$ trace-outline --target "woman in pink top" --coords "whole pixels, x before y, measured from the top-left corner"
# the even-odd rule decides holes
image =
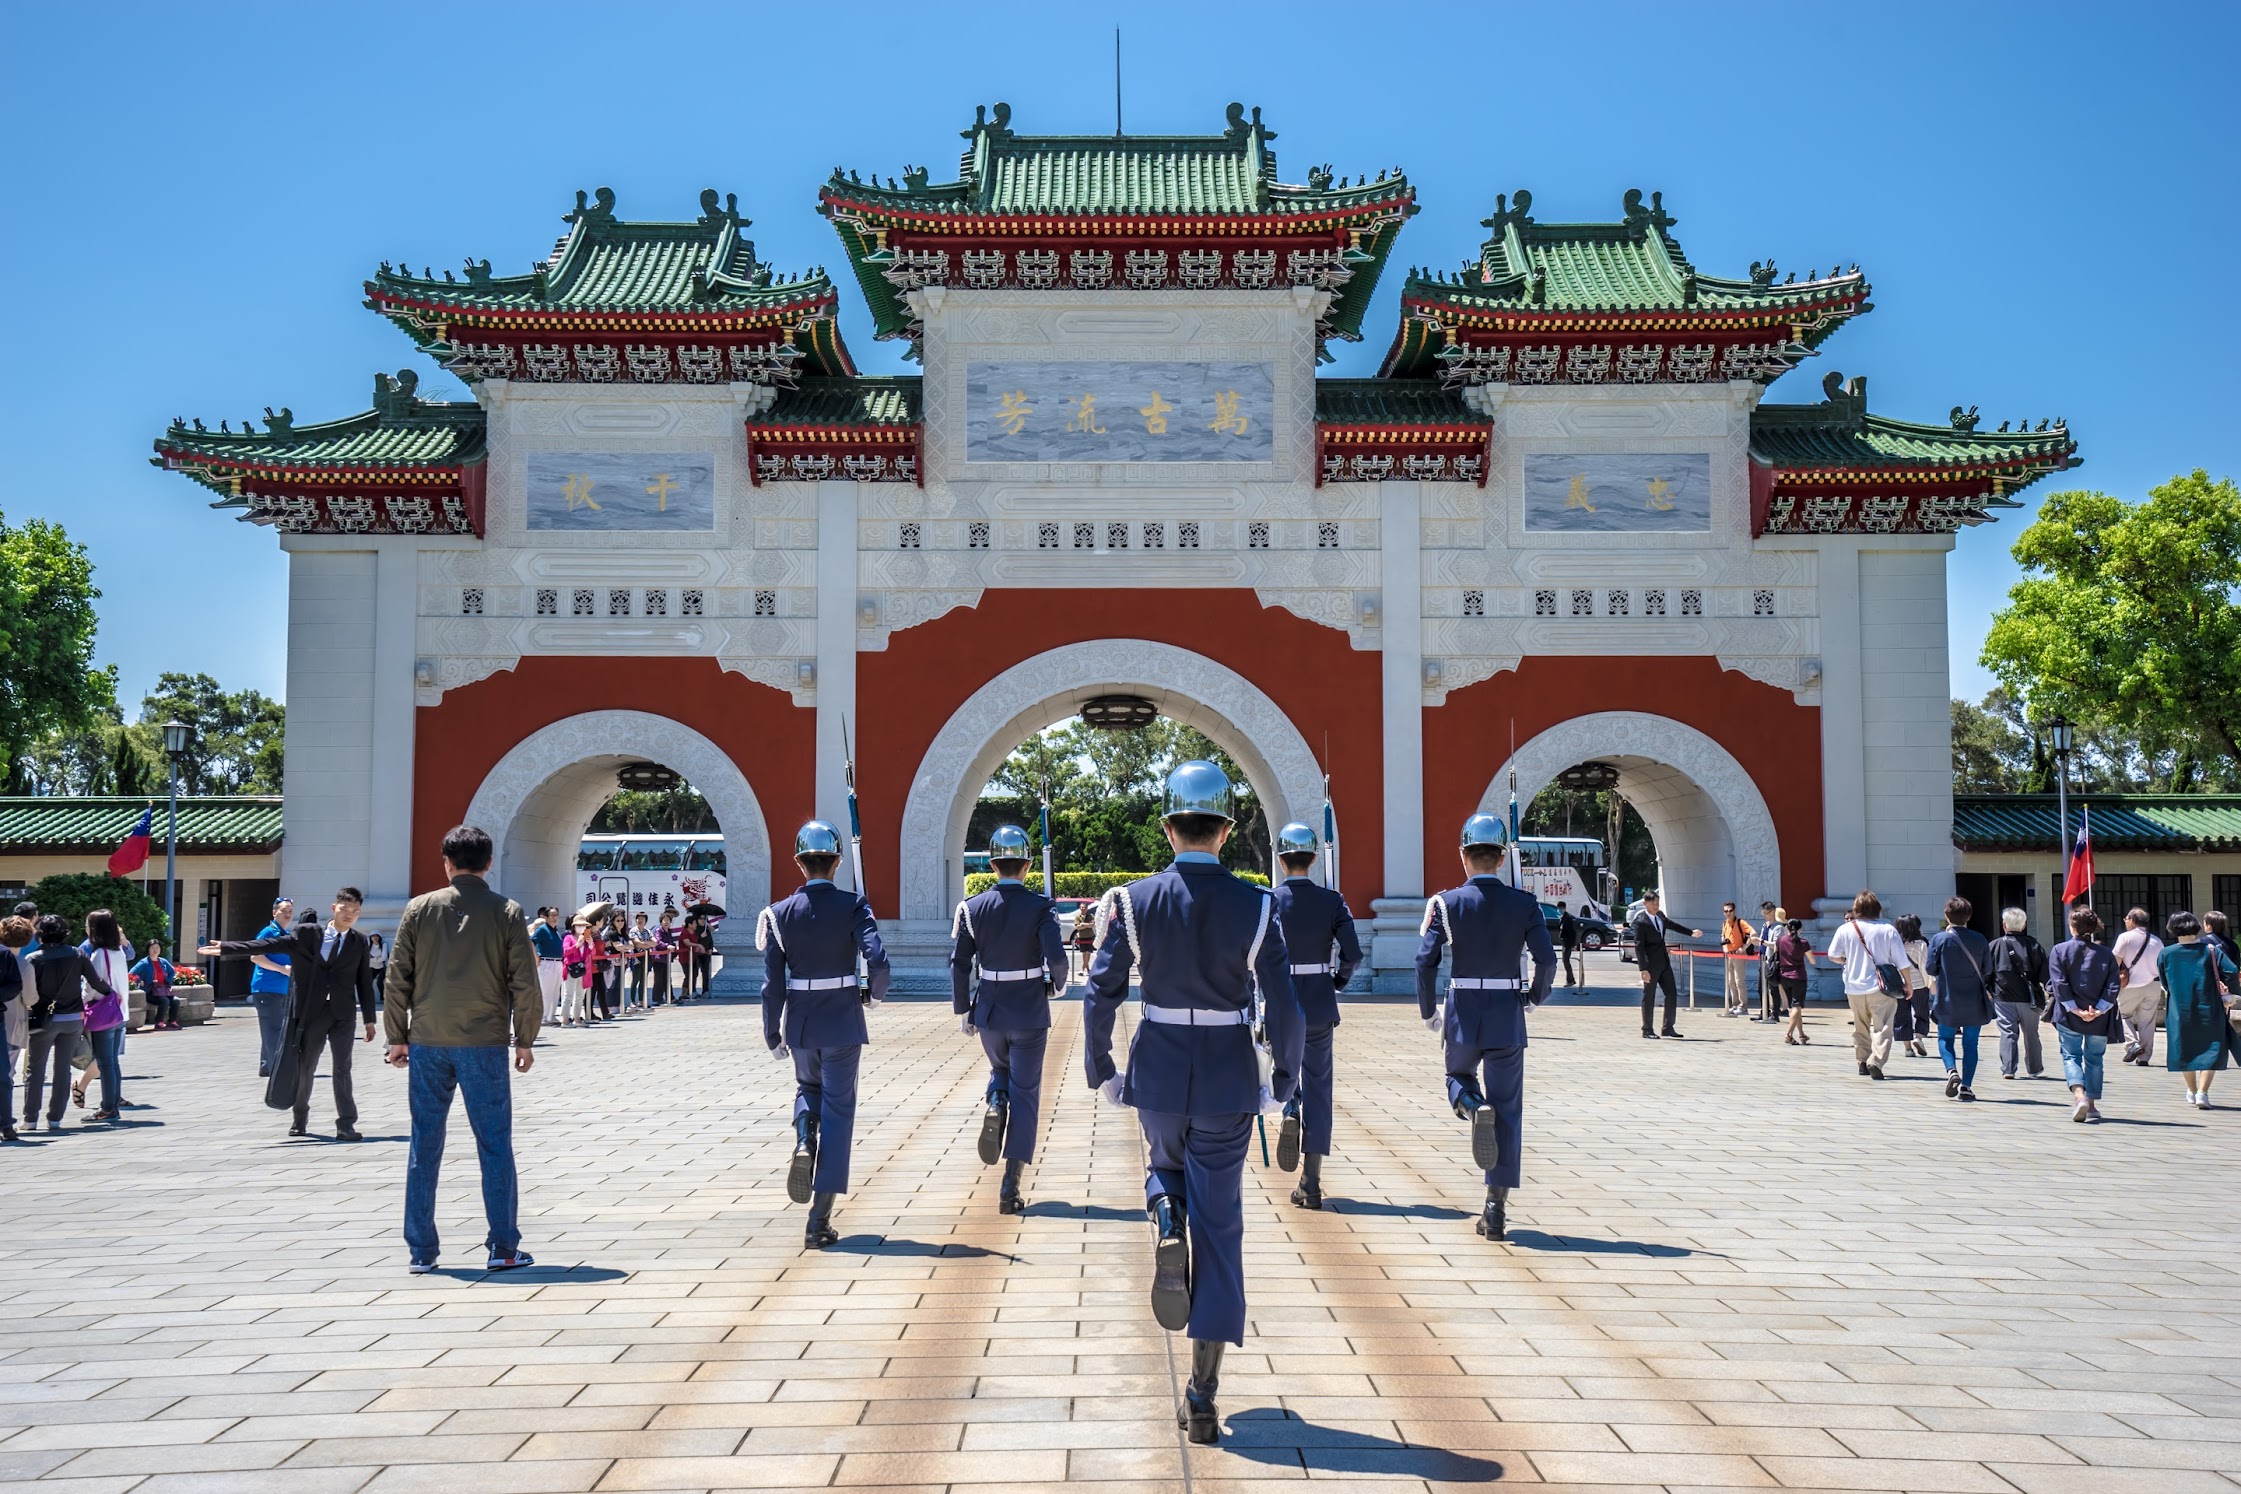
[[[563,971],[564,989],[561,1025],[589,1025],[593,1020],[593,994],[596,990],[602,953],[600,943],[586,920],[579,918],[563,941]]]

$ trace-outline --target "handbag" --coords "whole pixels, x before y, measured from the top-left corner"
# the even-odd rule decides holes
[[[1906,999],[1907,991],[1900,969],[1894,964],[1876,961],[1882,994],[1900,1000]],[[1848,918],[1864,952],[1869,953],[1872,959],[1873,953],[1856,918]]]

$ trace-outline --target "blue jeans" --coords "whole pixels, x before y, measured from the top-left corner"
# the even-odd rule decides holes
[[[2104,1060],[2109,1038],[2103,1035],[2079,1033],[2059,1026],[2056,1031],[2066,1081],[2069,1086],[2083,1089],[2088,1099],[2097,1100],[2102,1096],[2104,1075]]]
[[[101,1111],[116,1113],[121,1103],[121,1048],[126,1029],[123,1023],[102,1030],[87,1032],[92,1059],[101,1081]]]
[[[438,1046],[412,1043],[408,1065],[411,1130],[406,1187],[404,1236],[413,1260],[434,1262],[440,1249],[435,1220],[436,1197],[450,1108],[455,1091],[461,1095],[478,1153],[490,1253],[509,1253],[519,1245],[517,1179],[511,1140],[509,1050],[503,1046]]]
[[[1972,1087],[1978,1061],[1980,1027],[1975,1026],[1957,1027],[1940,1023],[1937,1029],[1939,1055],[1949,1073],[1959,1069],[1963,1088]],[[1956,1033],[1961,1039],[1960,1055],[1957,1063],[1953,1042]]]

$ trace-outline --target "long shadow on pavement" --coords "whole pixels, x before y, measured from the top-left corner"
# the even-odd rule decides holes
[[[1676,1258],[1706,1255],[1722,1259],[1727,1257],[1717,1252],[1701,1252],[1685,1247],[1624,1240],[1600,1239],[1554,1235],[1528,1228],[1511,1228],[1506,1235],[1506,1242],[1520,1248],[1553,1252],[1601,1255],[1634,1254],[1658,1258]]]
[[[1257,1463],[1332,1473],[1355,1473],[1419,1479],[1440,1483],[1491,1483],[1505,1478],[1505,1466],[1492,1459],[1433,1447],[1419,1446],[1364,1432],[1319,1426],[1278,1409],[1257,1409],[1228,1417],[1222,1449],[1233,1455]]]

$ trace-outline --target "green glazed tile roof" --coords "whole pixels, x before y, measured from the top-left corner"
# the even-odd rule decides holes
[[[154,465],[183,469],[206,485],[223,492],[229,489],[228,473],[243,470],[274,472],[311,470],[338,474],[432,468],[458,468],[482,461],[485,454],[485,413],[476,403],[424,401],[416,397],[417,375],[408,369],[393,376],[376,374],[373,409],[343,419],[304,426],[294,425],[291,411],[266,412],[267,428],[253,431],[246,419],[238,431],[204,429],[178,420],[155,443]]]
[[[1324,379],[1316,380],[1316,409],[1318,422],[1327,425],[1412,426],[1443,425],[1488,426],[1488,420],[1470,410],[1456,393],[1427,383],[1366,379]]]
[[[0,854],[107,854],[120,844],[151,800],[142,797],[0,796]],[[267,853],[278,848],[282,840],[282,800],[276,796],[182,796],[178,802],[178,848],[182,854]],[[165,851],[166,800],[154,799],[154,857],[157,864]]]
[[[703,216],[692,222],[623,222],[613,215],[613,189],[602,187],[589,200],[579,191],[575,210],[563,216],[569,227],[550,256],[524,275],[492,275],[488,261],[469,262],[464,279],[384,265],[367,285],[368,305],[398,320],[423,346],[437,341],[433,323],[449,315],[473,319],[476,312],[527,312],[562,317],[572,314],[728,314],[769,312],[831,298],[833,286],[822,271],[782,280],[757,259],[733,197],[719,205],[714,190],[701,193]]]
[[[771,408],[749,420],[754,427],[904,427],[920,422],[921,379],[914,376],[803,379],[794,388],[781,388]]]
[[[1980,470],[2023,480],[2078,464],[2076,443],[2062,420],[2042,420],[2038,428],[1978,430],[1976,413],[1955,407],[1945,425],[1915,424],[1868,413],[1864,378],[1846,382],[1839,372],[1824,377],[1825,402],[1811,405],[1762,404],[1751,414],[1751,456],[1759,465],[1790,472],[1887,468]]]
[[[2114,795],[2073,794],[2070,798],[2070,828],[2073,836],[2078,829],[2080,805],[2090,805],[2091,843],[2099,850],[2241,851],[2241,795]],[[1965,850],[2044,850],[2053,858],[2061,841],[2058,799],[2053,795],[1955,796],[1953,840]]]

